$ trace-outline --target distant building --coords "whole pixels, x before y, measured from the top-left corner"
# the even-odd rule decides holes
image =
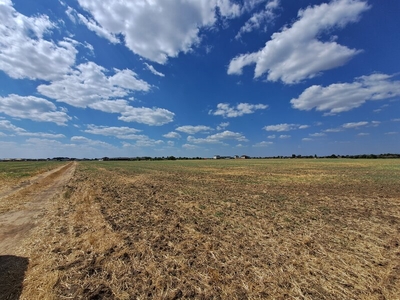
[[[250,159],[250,157],[246,155],[243,155],[239,158],[244,159]]]
[[[220,159],[221,158],[220,155],[214,155],[213,159]]]

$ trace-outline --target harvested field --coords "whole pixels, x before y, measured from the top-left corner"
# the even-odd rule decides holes
[[[242,160],[134,162],[80,162],[73,177],[64,190],[50,205],[42,223],[20,251],[21,256],[31,258],[25,276],[21,299],[287,299],[398,299],[400,292],[400,161],[396,160]]]

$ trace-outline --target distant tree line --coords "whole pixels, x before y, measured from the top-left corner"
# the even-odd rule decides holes
[[[0,161],[6,162],[9,161],[162,161],[167,160],[171,161],[176,160],[198,160],[211,159],[213,158],[195,157],[180,157],[170,156],[156,157],[145,156],[141,157],[113,157],[91,158],[92,159],[86,158],[79,159],[77,158],[61,157],[33,159],[17,158],[19,159],[0,159]],[[246,158],[253,159],[315,159],[320,158],[335,159],[339,158],[358,159],[379,159],[400,158],[400,154],[385,153],[383,154],[370,154],[348,155],[339,155],[333,154],[325,156],[309,155],[299,155],[293,154],[290,156],[266,156],[250,157],[246,155]],[[234,157],[225,156],[224,159],[234,159]]]

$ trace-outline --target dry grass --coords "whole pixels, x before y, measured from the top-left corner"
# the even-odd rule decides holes
[[[32,167],[30,175],[22,181],[20,180],[16,183],[13,179],[3,180],[4,185],[9,185],[8,189],[2,193],[0,193],[0,214],[12,210],[19,210],[26,202],[31,200],[32,196],[38,191],[52,183],[54,179],[64,172],[64,170],[68,168],[70,164],[62,163],[65,165],[63,166],[59,164],[46,165],[41,168],[39,164],[36,169]],[[17,176],[12,176],[12,178],[19,177]],[[19,164],[24,164],[23,162],[19,162]]]
[[[43,227],[38,228],[22,254],[31,258],[24,285],[22,299],[267,299],[397,299],[400,293],[400,168],[397,160],[353,161],[332,160],[302,161],[259,160],[253,161],[90,163],[80,164],[73,179],[49,209]]]

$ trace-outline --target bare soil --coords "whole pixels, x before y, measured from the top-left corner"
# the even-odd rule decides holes
[[[32,229],[40,224],[41,218],[46,210],[48,204],[54,196],[62,191],[64,185],[69,181],[73,174],[75,169],[76,163],[72,163],[39,175],[33,176],[14,186],[9,187],[0,194],[0,299],[17,299],[22,288],[23,275],[27,267],[29,258],[18,256],[21,252],[21,247],[25,239],[29,238]]]
[[[153,163],[95,163],[79,164],[74,176],[54,202],[41,226],[36,228],[26,248],[26,256],[32,258],[26,273],[21,299],[336,299],[397,299],[400,294],[400,194],[398,161],[361,162],[351,161],[289,161],[255,161],[251,162]]]

